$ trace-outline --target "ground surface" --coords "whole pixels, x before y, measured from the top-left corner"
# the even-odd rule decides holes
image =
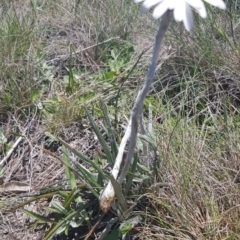
[[[0,27],[0,161],[4,161],[2,174],[0,169],[0,238],[4,240],[41,240],[49,226],[43,225],[33,230],[28,229],[35,220],[22,212],[13,208],[34,196],[38,195],[40,190],[47,187],[65,185],[67,182],[62,163],[47,153],[51,153],[61,156],[61,144],[51,138],[50,134],[60,138],[91,159],[104,155],[98,140],[91,127],[82,106],[88,107],[92,112],[98,126],[102,131],[102,116],[99,110],[98,100],[100,96],[106,104],[109,115],[115,124],[115,113],[118,119],[116,132],[120,135],[127,122],[132,104],[145,77],[151,54],[151,49],[157,23],[149,16],[139,16],[138,8],[129,0],[116,1],[111,0],[53,1],[5,0],[0,7],[2,19]],[[239,13],[230,11],[220,17],[209,11],[209,20],[204,28],[196,15],[195,30],[187,34],[175,22],[169,29],[160,56],[153,86],[145,103],[145,116],[146,122],[151,118],[148,110],[152,107],[152,116],[154,143],[160,156],[158,172],[153,176],[160,181],[160,188],[155,191],[148,184],[142,195],[135,198],[137,207],[132,212],[145,218],[134,230],[135,239],[152,239],[223,240],[240,240],[240,197],[240,182],[239,105],[240,100],[239,59]],[[46,209],[52,200],[60,197],[56,194],[38,200],[24,206],[28,210],[41,214],[49,214]],[[68,238],[78,240],[77,232],[70,232]],[[115,99],[121,88],[118,106],[115,110]],[[11,155],[7,157],[7,151],[17,142]],[[74,76],[73,85],[69,84],[72,72]],[[65,240],[66,236],[57,236],[57,240]],[[90,228],[79,229],[87,234]],[[128,75],[135,64],[138,66]],[[7,142],[3,141],[2,132]],[[229,18],[235,14],[236,18]],[[131,201],[129,206],[135,205]]]

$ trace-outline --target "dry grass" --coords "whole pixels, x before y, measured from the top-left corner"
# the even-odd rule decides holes
[[[146,193],[145,196],[149,203],[148,207],[149,211],[146,215],[149,220],[147,229],[143,228],[153,239],[159,239],[164,235],[163,239],[182,239],[239,239],[240,233],[240,228],[238,220],[240,212],[239,209],[240,204],[239,197],[240,192],[239,185],[239,147],[238,136],[235,134],[229,134],[214,127],[208,127],[199,129],[181,120],[174,126],[165,124],[160,130],[159,136],[164,136],[164,139],[159,139],[159,147],[162,160],[159,170],[158,179],[159,182],[167,182],[170,186],[157,188],[153,191]],[[155,227],[149,227],[150,223]]]

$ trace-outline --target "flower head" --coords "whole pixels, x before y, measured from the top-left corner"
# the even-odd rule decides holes
[[[142,6],[141,7],[141,12],[144,13],[149,9],[154,6],[153,16],[155,19],[159,18],[168,10],[173,10],[175,20],[179,22],[183,21],[185,28],[189,31],[192,29],[193,25],[193,18],[192,9],[190,8],[194,8],[199,14],[202,18],[206,18],[207,14],[205,6],[203,0],[134,0],[135,3],[143,2]],[[223,9],[227,8],[226,7],[225,3],[221,0],[205,0],[205,1],[214,6]]]

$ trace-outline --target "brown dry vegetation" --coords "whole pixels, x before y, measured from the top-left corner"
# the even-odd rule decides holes
[[[41,196],[41,189],[51,186],[68,187],[63,165],[43,149],[49,150],[58,156],[62,156],[60,141],[51,141],[50,133],[62,139],[91,159],[106,159],[105,154],[85,114],[83,107],[90,109],[100,129],[104,133],[103,118],[98,100],[103,98],[119,141],[123,133],[123,128],[138,90],[145,77],[157,23],[150,16],[139,16],[138,7],[129,0],[80,0],[76,1],[64,0],[55,1],[51,0],[2,0],[0,8],[1,19],[0,26],[0,203],[0,238],[5,240],[20,239],[43,239],[51,224],[39,224],[33,229],[29,228],[36,221],[15,207],[33,197]],[[128,239],[158,239],[235,240],[240,239],[240,131],[239,105],[240,101],[239,39],[240,35],[238,10],[232,7],[224,13],[216,12],[209,8],[209,20],[196,19],[194,32],[187,34],[179,24],[172,24],[167,34],[160,58],[154,83],[146,102],[146,123],[148,119],[148,107],[151,102],[153,117],[152,148],[148,149],[148,163],[149,171],[139,171],[127,200],[129,211],[128,218],[141,215],[141,221],[130,231]],[[48,208],[53,200],[63,201],[57,192],[53,191],[33,202],[25,204],[24,208],[45,216],[50,216]],[[55,239],[85,239],[79,235],[85,236],[98,219],[97,217],[77,228],[71,230],[68,235],[55,236]],[[139,160],[143,163],[146,158],[138,145]],[[97,239],[104,228],[99,227],[91,239]],[[117,215],[113,210],[103,221],[109,221]],[[11,155],[5,158],[15,142],[19,142]],[[119,219],[114,229],[127,219]],[[145,177],[147,181],[143,183],[138,179]],[[79,183],[84,183],[85,179],[78,179]],[[104,134],[105,139],[110,144],[109,138]],[[70,84],[71,73],[74,81]],[[114,102],[118,98],[117,109]],[[136,67],[128,74],[137,62]]]

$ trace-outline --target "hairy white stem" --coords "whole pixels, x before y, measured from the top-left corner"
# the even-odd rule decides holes
[[[117,179],[120,168],[122,161],[125,147],[130,136],[131,130],[131,119],[130,119],[125,133],[124,137],[123,137],[118,150],[118,155],[117,155],[115,163],[111,173],[114,178]],[[107,212],[111,206],[113,201],[114,201],[115,194],[111,181],[109,181],[106,187],[102,193],[100,197],[100,206],[103,212]]]
[[[128,152],[126,162],[123,169],[118,181],[121,184],[124,180],[129,168],[134,151],[136,143],[137,133],[138,117],[143,107],[143,101],[153,80],[154,75],[157,61],[159,53],[162,40],[169,24],[172,18],[172,11],[168,10],[163,16],[159,25],[155,39],[155,42],[153,50],[153,54],[150,67],[147,76],[146,80],[143,87],[138,95],[134,105],[129,123],[124,136],[119,147],[118,156],[117,154],[116,160],[112,172],[113,176],[116,180],[119,173],[120,167],[122,160],[125,147],[130,136],[130,143]],[[100,197],[100,206],[103,212],[107,212],[110,208],[114,200],[115,196],[114,189],[110,180],[106,187],[103,191]]]
[[[159,26],[155,37],[155,41],[152,56],[151,62],[147,75],[147,77],[143,86],[139,94],[138,95],[133,108],[131,116],[132,124],[131,130],[130,143],[126,161],[118,181],[121,184],[124,180],[128,172],[134,152],[135,147],[137,138],[138,120],[139,113],[141,113],[143,106],[143,102],[148,92],[150,86],[153,81],[154,76],[157,62],[163,37],[173,16],[172,11],[168,10],[163,16],[159,24]]]

